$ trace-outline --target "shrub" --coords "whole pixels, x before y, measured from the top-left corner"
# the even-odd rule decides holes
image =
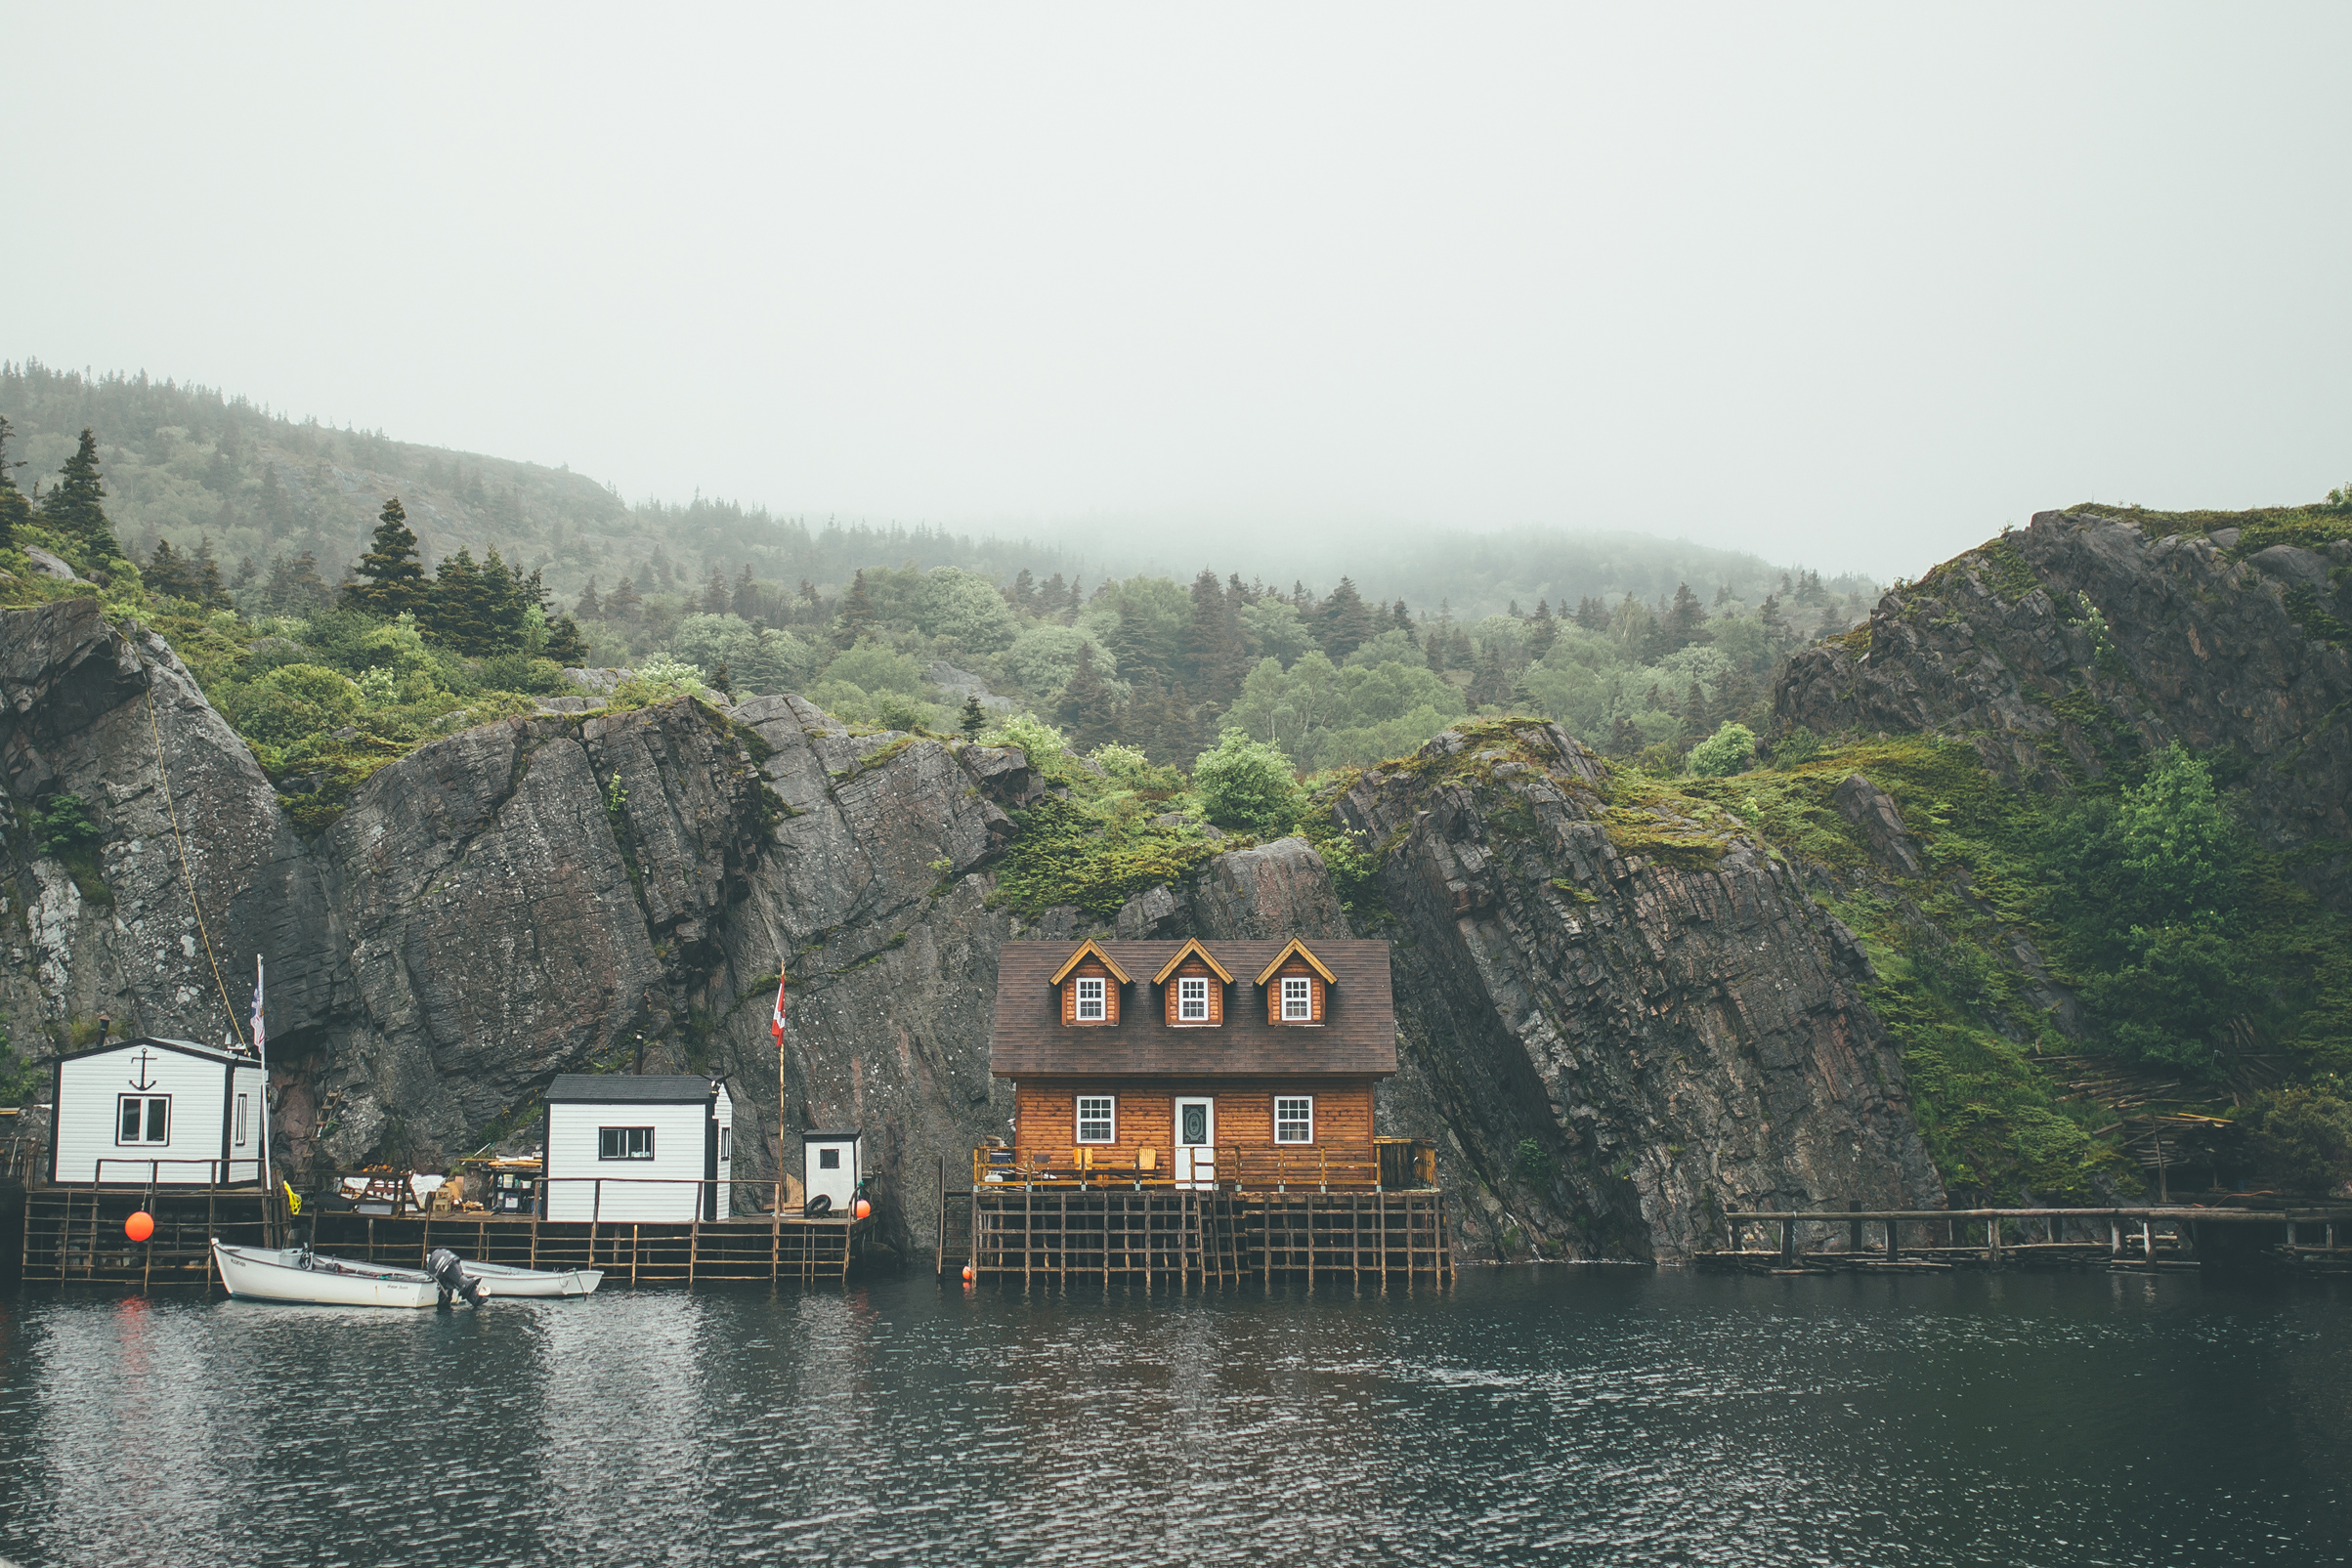
[[[2352,1181],[2352,1103],[2344,1098],[2340,1081],[2331,1079],[2307,1086],[2262,1092],[2237,1123],[2250,1165],[2259,1177],[2291,1193],[2334,1193]]]
[[[1712,736],[1693,747],[1687,760],[1688,772],[1696,777],[1726,777],[1746,771],[1754,763],[1755,734],[1737,721],[1728,721]]]
[[[1236,729],[1222,734],[1218,748],[1198,755],[1193,775],[1207,820],[1219,826],[1264,834],[1285,829],[1296,821],[1302,798],[1289,758],[1274,744],[1253,741]]]
[[[1774,742],[1771,747],[1774,767],[1785,769],[1798,767],[1814,759],[1822,749],[1820,739],[1805,726],[1797,726]]]

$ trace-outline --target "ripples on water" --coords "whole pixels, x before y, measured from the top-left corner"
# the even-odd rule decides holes
[[[2113,1564],[2343,1561],[2352,1440],[2352,1293],[2261,1293],[2199,1280],[2090,1276],[1780,1280],[1610,1268],[1475,1271],[1450,1292],[1029,1295],[891,1278],[842,1293],[613,1292],[580,1303],[499,1301],[477,1315],[280,1307],[191,1297],[146,1301],[33,1291],[0,1298],[0,1555],[21,1563],[684,1563],[808,1559],[893,1563],[1950,1563]]]

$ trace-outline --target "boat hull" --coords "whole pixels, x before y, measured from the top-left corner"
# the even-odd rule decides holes
[[[592,1294],[601,1281],[604,1271],[595,1269],[557,1271],[533,1270],[468,1261],[462,1265],[466,1274],[480,1282],[492,1296],[523,1298],[577,1298]]]
[[[353,1263],[290,1250],[229,1247],[215,1241],[212,1247],[223,1287],[235,1298],[305,1304],[374,1306],[421,1310],[437,1306],[441,1293],[438,1283],[422,1272]]]

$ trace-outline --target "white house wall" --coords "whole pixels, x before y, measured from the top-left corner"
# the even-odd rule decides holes
[[[233,1069],[235,1081],[230,1097],[230,1181],[235,1182],[259,1180],[262,1174],[264,1097],[264,1076],[259,1066],[239,1066]],[[235,1142],[235,1114],[237,1095],[247,1096],[246,1139],[241,1145]]]
[[[698,1217],[705,1165],[705,1137],[709,1119],[706,1102],[641,1105],[612,1104],[556,1104],[548,1106],[547,1218],[565,1221],[607,1220],[685,1223]],[[599,1131],[606,1126],[653,1126],[655,1159],[607,1161],[599,1159]]]
[[[729,1136],[721,1141],[722,1154],[718,1161],[716,1172],[718,1180],[716,1217],[723,1219],[731,1216],[732,1146],[733,1106],[731,1097],[723,1085],[718,1090],[713,1110],[716,1126],[729,1129]]]
[[[144,1075],[153,1087],[137,1089],[132,1081],[143,1075],[136,1046],[59,1064],[56,1180],[65,1183],[146,1184],[151,1178],[160,1183],[204,1185],[217,1179],[222,1149],[224,1088],[230,1066],[223,1062],[150,1047]],[[117,1145],[117,1096],[128,1093],[170,1095],[169,1140],[161,1145]],[[247,1166],[242,1179],[253,1179],[254,1169]]]

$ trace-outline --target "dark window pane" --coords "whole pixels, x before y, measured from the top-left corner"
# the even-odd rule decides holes
[[[146,1141],[158,1144],[168,1142],[168,1122],[169,1098],[157,1097],[148,1100]]]

